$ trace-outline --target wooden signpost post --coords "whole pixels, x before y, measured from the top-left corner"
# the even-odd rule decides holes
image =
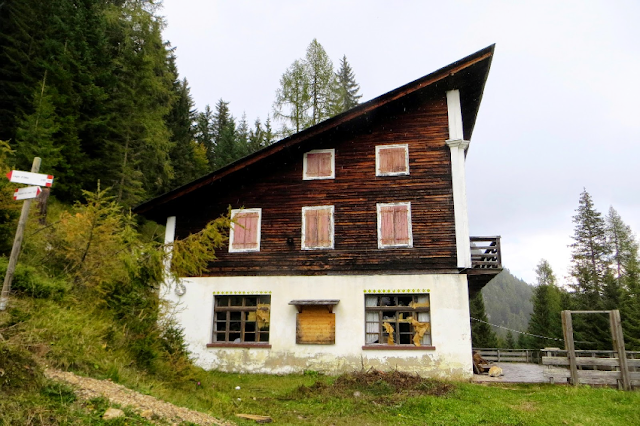
[[[14,195],[14,200],[24,200],[24,201],[14,241],[11,252],[6,274],[0,295],[0,311],[6,310],[13,277],[19,255],[30,208],[32,200],[41,192],[40,186],[51,187],[54,177],[50,175],[38,174],[41,162],[40,157],[35,157],[33,161],[31,172],[15,171],[8,172],[7,176],[11,182],[22,183],[35,186],[17,189]]]

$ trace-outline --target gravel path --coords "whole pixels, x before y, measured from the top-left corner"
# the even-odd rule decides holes
[[[45,374],[48,378],[68,383],[77,389],[76,394],[82,399],[86,400],[103,396],[113,403],[123,406],[129,406],[143,417],[149,418],[158,417],[171,422],[190,422],[200,425],[232,425],[203,413],[174,405],[160,400],[154,397],[136,392],[108,380],[100,380],[79,376],[73,373],[50,369],[46,369]]]
[[[487,375],[473,375],[473,382],[492,382],[515,383],[544,383],[548,381],[543,376],[544,366],[536,364],[526,363],[496,362],[491,364],[502,368],[504,375],[499,377],[490,377]]]

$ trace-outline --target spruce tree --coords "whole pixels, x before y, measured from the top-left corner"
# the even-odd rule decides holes
[[[601,214],[595,208],[590,195],[584,190],[580,197],[579,206],[573,219],[575,225],[573,238],[574,243],[570,245],[572,252],[572,261],[570,273],[574,279],[575,301],[577,308],[583,310],[604,310],[605,306],[603,297],[605,285],[611,274],[609,263],[610,248],[606,239],[605,222]],[[576,340],[589,341],[593,342],[588,349],[610,349],[611,343],[609,324],[604,315],[593,314],[588,318],[583,319],[584,315],[576,316],[574,327]]]
[[[204,111],[197,114],[194,125],[194,135],[196,142],[205,150],[209,171],[214,171],[216,162],[215,159],[215,134],[213,124],[214,115],[209,105],[206,105]]]
[[[212,122],[213,132],[215,140],[215,148],[214,169],[218,169],[225,166],[239,158],[241,154],[238,149],[237,142],[237,136],[235,120],[229,112],[228,103],[220,99],[216,105],[216,107]]]
[[[497,336],[488,323],[487,315],[486,315],[483,297],[481,292],[478,292],[470,298],[471,333],[472,337],[472,344],[474,348],[494,348],[498,346]]]
[[[336,74],[337,82],[337,101],[335,113],[340,113],[348,110],[358,105],[359,101],[362,95],[358,93],[361,87],[355,82],[355,76],[351,67],[347,61],[346,55],[344,55],[340,62],[340,68]]]
[[[561,291],[556,284],[556,278],[551,267],[547,261],[542,259],[536,268],[537,284],[532,298],[534,309],[529,322],[528,333],[536,335],[559,339],[563,338],[561,315],[562,308],[561,303]],[[529,342],[534,349],[541,349],[551,345],[555,346],[553,340],[532,336],[528,336]]]

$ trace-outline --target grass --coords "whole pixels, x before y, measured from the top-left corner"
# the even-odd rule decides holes
[[[40,366],[44,364],[101,379],[107,378],[143,393],[244,425],[256,423],[234,417],[238,413],[268,415],[278,424],[349,425],[411,425],[422,424],[445,425],[451,424],[470,425],[640,425],[640,392],[624,392],[607,388],[573,387],[555,385],[490,385],[418,381],[413,378],[376,372],[360,373],[335,378],[309,371],[304,374],[283,376],[220,373],[182,364],[170,374],[168,364],[151,372],[137,367],[134,358],[125,348],[123,331],[116,327],[108,313],[98,308],[90,310],[85,302],[69,297],[57,301],[24,297],[12,300],[11,309],[0,314],[0,425],[125,425],[146,425],[151,424],[128,410],[126,419],[106,422],[100,417],[110,403],[102,399],[87,401],[77,400],[70,388],[44,379]]]

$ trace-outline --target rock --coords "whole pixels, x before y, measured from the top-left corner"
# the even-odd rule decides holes
[[[355,391],[357,392],[354,392],[353,396],[357,398],[361,396],[361,393],[359,391]]]
[[[488,375],[491,377],[498,377],[503,375],[503,372],[501,368],[496,366],[492,366],[489,370]]]
[[[149,409],[145,409],[147,410],[143,410],[140,414],[140,416],[147,419],[151,419],[153,416],[154,415],[153,410]]]
[[[109,420],[117,418],[123,417],[126,415],[125,414],[122,410],[114,408],[108,408],[102,416],[103,420]]]

